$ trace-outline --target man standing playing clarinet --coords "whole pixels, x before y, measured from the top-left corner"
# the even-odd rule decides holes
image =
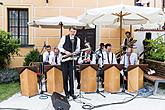
[[[69,34],[65,36],[63,36],[60,40],[58,47],[58,48],[62,54],[62,59],[64,55],[66,57],[71,57],[73,58],[73,55],[80,51],[80,40],[79,38],[75,36],[77,31],[76,30],[74,27],[70,27],[69,30]],[[74,94],[74,84],[73,73],[73,69],[75,69],[75,67],[73,63],[74,63],[73,59],[71,59],[67,61],[67,60],[61,62],[62,71],[63,75],[64,91],[67,98],[69,99],[69,95],[70,96],[74,99],[76,99],[76,96]],[[69,89],[71,90],[68,90],[68,79],[69,81],[69,87],[70,85]]]

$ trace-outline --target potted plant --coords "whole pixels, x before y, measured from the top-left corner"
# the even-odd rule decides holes
[[[158,37],[157,39],[153,40],[148,40],[149,44],[148,43],[147,47],[149,51],[146,52],[147,59],[152,59],[153,60],[160,61],[164,62],[165,60],[165,44],[164,40],[162,36]]]
[[[146,47],[148,51],[145,53],[147,60],[146,58],[146,62],[149,66],[149,68],[154,69],[156,71],[157,75],[162,76],[160,77],[165,77],[165,43],[164,41],[165,39],[163,39],[163,36],[159,36],[158,38],[153,40],[154,39],[148,40],[147,39],[148,45]]]

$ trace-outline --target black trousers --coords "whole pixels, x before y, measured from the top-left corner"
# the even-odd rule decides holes
[[[80,71],[78,70],[77,69],[75,74],[77,81],[78,85],[80,85]]]
[[[124,86],[124,89],[127,90],[128,88],[128,71],[127,71],[125,72],[124,73],[124,74],[127,80],[125,80],[123,79],[123,75],[120,74],[120,83],[123,87]],[[123,81],[124,81],[124,82],[123,83]],[[123,85],[123,84],[124,84],[124,85]]]
[[[74,93],[74,86],[73,71],[73,61],[68,61],[66,62],[62,62],[61,64],[63,76],[63,83],[65,95],[73,95]],[[69,89],[71,90],[68,90],[68,79],[69,81]]]
[[[45,82],[46,80],[45,85],[45,90],[47,93],[47,78],[46,71],[46,67],[44,66],[49,65],[51,65],[47,62],[44,62],[43,65],[43,71],[45,78]]]
[[[97,71],[97,77],[100,77],[101,78],[101,82],[103,85],[104,81],[104,72],[103,68],[99,68]]]

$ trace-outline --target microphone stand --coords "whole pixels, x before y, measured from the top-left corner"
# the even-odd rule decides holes
[[[128,75],[128,70],[125,64],[125,59],[126,61],[125,57],[126,53],[124,50],[123,54],[124,52],[123,56],[124,54],[123,58],[124,56],[123,61],[124,59],[123,64],[122,69],[123,67],[122,71],[123,70],[122,83],[122,91],[121,92],[117,92],[118,95],[118,93],[121,94],[125,94],[133,96],[135,96],[127,92],[126,91],[124,81],[125,83],[124,76],[127,75]],[[117,93],[112,93],[115,94]],[[126,83],[128,83],[127,81]],[[128,84],[127,85],[128,87]]]
[[[75,57],[73,53],[74,51],[74,43],[75,43],[74,39],[75,38],[71,39],[72,47],[72,64],[73,70],[72,71],[73,77],[72,81],[73,79],[73,87],[74,89],[74,85],[75,75],[75,70],[76,68],[74,58]],[[74,94],[73,93],[73,95],[74,95]],[[76,97],[77,99],[77,96]],[[74,99],[73,98],[73,100],[74,100]]]
[[[42,87],[43,89],[42,76],[44,73],[44,66],[43,59],[42,61],[39,65],[39,67],[38,65],[40,75],[39,80],[39,87],[40,91],[39,94],[36,95],[40,95],[44,93],[46,91],[43,91]],[[44,45],[39,53],[39,57],[38,55],[37,60],[38,62],[38,59],[42,59],[42,53],[46,45],[45,41],[44,44]],[[43,99],[47,99],[48,97],[46,96],[52,96],[50,95],[45,94],[45,96],[43,95],[38,98]],[[36,67],[38,66],[34,64]],[[35,61],[33,61],[30,63],[33,64],[31,63]],[[32,65],[31,65],[31,66],[32,66]]]
[[[96,93],[97,93],[104,97],[105,99],[106,96],[100,93],[103,92],[105,91],[103,90],[104,91],[99,91],[99,82],[101,78],[100,77],[101,73],[103,74],[105,74],[101,72],[103,71],[103,68],[101,66],[99,69],[98,67],[97,73],[97,77],[96,75],[97,79],[97,88]],[[98,60],[101,56],[96,52],[92,50],[93,53],[97,55],[96,56],[98,57]],[[101,51],[101,49],[97,50],[99,51]],[[100,53],[101,53],[102,52],[100,52]],[[96,58],[96,60],[97,60],[97,59]],[[98,62],[97,61],[97,63],[98,63]],[[99,66],[100,66],[100,65],[99,64]]]
[[[89,100],[91,100],[91,99],[84,97],[81,93],[81,89],[79,87],[79,95],[78,93],[77,98],[80,98],[80,103],[85,103],[81,101],[81,98]],[[77,58],[77,61],[80,57],[84,57],[85,56],[80,56],[81,54],[81,52]],[[81,76],[81,72],[80,71],[76,74],[79,74],[79,78]],[[81,83],[80,86],[81,88]],[[77,72],[77,71],[76,70],[76,72]]]
[[[91,99],[84,97],[81,93],[81,89],[79,89],[79,95],[78,93],[77,98],[80,98],[80,103],[85,103],[81,101],[81,98],[89,100],[91,100]],[[79,55],[77,59],[81,58],[80,57]],[[80,75],[81,72],[78,72],[80,73],[76,73]],[[80,86],[81,88],[81,83]],[[82,55],[81,57],[83,57]],[[80,52],[80,54],[81,54],[81,53]]]

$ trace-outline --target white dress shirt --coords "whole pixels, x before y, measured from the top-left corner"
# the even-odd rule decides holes
[[[116,55],[113,53],[112,52],[108,52],[108,55],[106,51],[103,51],[103,59],[102,56],[99,59],[98,63],[100,65],[101,68],[104,64],[117,64]],[[112,54],[113,54],[113,59],[112,59]],[[109,61],[108,61],[108,58],[109,58]],[[108,56],[109,55],[109,56]]]
[[[88,54],[88,58],[87,55],[86,51],[83,57],[83,53],[82,51],[78,60],[78,64],[83,64],[84,63],[84,59],[85,59],[89,58],[89,60],[91,56],[89,55],[92,55],[92,59],[90,63],[91,64],[96,64],[96,58],[95,54]]]
[[[52,51],[51,50],[50,55],[46,50],[43,54],[43,62],[50,62],[51,59],[51,55],[54,55],[54,52]]]
[[[137,54],[135,53],[131,53],[130,58],[130,65],[136,65],[138,61]],[[121,59],[120,64],[124,64],[124,65],[127,69],[129,65],[129,58],[128,60],[129,57],[125,54],[124,54]],[[123,75],[124,74],[122,69],[121,74]]]
[[[137,59],[137,54],[135,53],[131,53],[130,58],[130,65],[134,65],[137,64],[138,58]],[[124,64],[126,68],[127,67],[129,66],[129,62],[128,57],[125,53],[125,55],[123,55],[121,59],[120,64]]]
[[[66,50],[63,48],[63,44],[64,46],[66,36],[62,36],[62,39],[61,37],[60,41],[58,45],[58,48],[60,52],[65,53]],[[80,40],[77,36],[77,44],[75,52],[79,52],[80,50]],[[70,39],[74,39],[74,36],[71,36]]]
[[[56,55],[54,54],[50,56],[49,64],[50,63],[52,65],[60,65],[61,63],[61,58],[62,58],[61,54]],[[57,63],[56,63],[55,59],[56,61],[56,56],[57,58]]]

